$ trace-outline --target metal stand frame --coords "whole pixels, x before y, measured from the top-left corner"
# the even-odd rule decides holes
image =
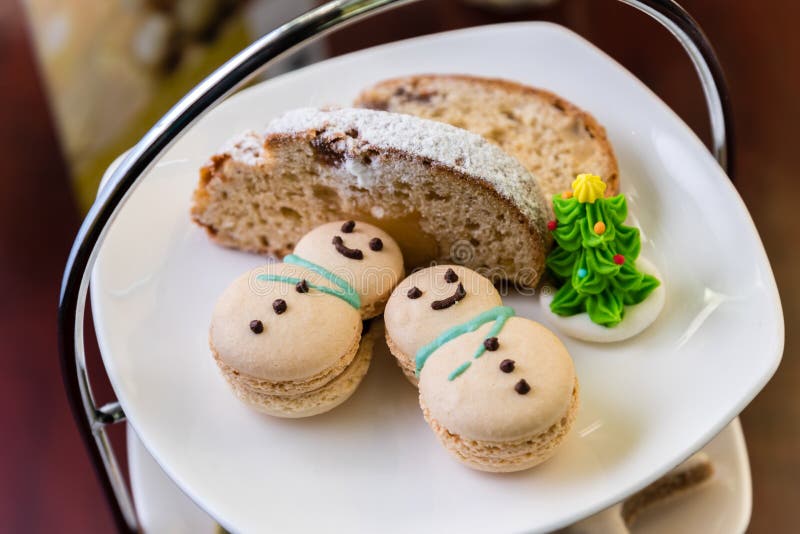
[[[97,407],[87,373],[83,335],[84,317],[89,277],[108,227],[136,186],[158,158],[198,119],[245,82],[284,54],[348,24],[375,14],[417,0],[336,0],[317,8],[270,32],[236,55],[193,89],[170,110],[133,148],[113,173],[83,221],[68,258],[60,294],[58,318],[60,360],[65,388],[74,417],[111,508],[119,532],[137,532],[139,526],[131,496],[108,438],[106,427],[126,419],[118,401]],[[713,153],[720,165],[731,176],[733,167],[733,140],[729,95],[720,65],[708,40],[692,17],[673,0],[619,0],[646,13],[668,29],[682,45],[692,60],[700,78],[710,116]]]

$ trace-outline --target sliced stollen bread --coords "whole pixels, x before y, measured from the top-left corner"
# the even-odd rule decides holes
[[[349,218],[369,222],[383,228],[400,244],[408,270],[436,261],[462,264],[495,280],[506,280],[525,286],[534,286],[542,273],[549,239],[546,201],[535,180],[518,161],[478,135],[452,126],[407,115],[363,109],[298,109],[273,120],[263,133],[248,132],[233,140],[201,169],[199,184],[193,197],[192,216],[218,243],[238,249],[281,256],[290,253],[301,236],[322,223]]]
[[[589,114],[556,94],[510,81],[461,75],[419,75],[382,81],[362,92],[354,104],[359,107],[409,114],[446,123],[475,132],[496,144],[520,161],[536,178],[545,194],[552,195],[569,189],[572,182],[579,173],[592,173],[603,177],[607,184],[606,196],[613,196],[619,192],[617,160],[604,128]]]

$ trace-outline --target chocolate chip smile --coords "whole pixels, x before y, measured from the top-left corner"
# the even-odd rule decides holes
[[[448,308],[452,306],[462,299],[466,296],[466,292],[464,288],[462,283],[459,283],[454,294],[446,298],[441,300],[433,301],[431,304],[432,309],[436,310],[440,310]]]
[[[363,252],[359,249],[352,249],[345,246],[342,237],[337,235],[332,239],[332,243],[335,247],[338,252],[344,256],[350,259],[359,260],[363,260]]]

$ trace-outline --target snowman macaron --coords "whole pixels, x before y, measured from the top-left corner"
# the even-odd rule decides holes
[[[363,222],[339,221],[319,226],[300,239],[293,253],[285,257],[282,263],[269,263],[239,277],[220,296],[213,312],[209,338],[212,353],[222,373],[242,401],[260,411],[280,417],[304,417],[323,413],[344,402],[356,389],[368,370],[379,328],[370,328],[369,319],[381,313],[390,294],[404,274],[403,257],[395,240],[381,229]]]
[[[291,261],[299,258],[302,263],[320,266],[348,282],[360,296],[362,318],[368,319],[381,314],[393,289],[404,276],[403,256],[397,243],[388,233],[373,225],[358,221],[349,220],[330,222],[317,227],[302,237],[295,247],[294,253],[287,258]]]
[[[460,462],[474,469],[493,472],[512,472],[530,468],[548,459],[562,442],[572,426],[578,410],[578,382],[572,359],[562,342],[547,328],[531,320],[514,316],[513,309],[500,305],[442,333],[437,339],[417,353],[416,364],[419,377],[419,401],[425,418],[446,450]]]
[[[417,352],[424,346],[433,341],[440,333],[481,313],[502,304],[500,295],[489,279],[470,269],[457,265],[437,265],[416,271],[399,283],[392,293],[386,306],[384,316],[387,346],[409,380],[416,385],[417,381],[415,360]]]

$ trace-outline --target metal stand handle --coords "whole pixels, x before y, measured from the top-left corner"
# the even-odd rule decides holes
[[[119,531],[137,532],[139,527],[132,500],[106,432],[106,426],[126,420],[122,408],[116,402],[100,407],[96,406],[87,373],[83,335],[84,317],[89,276],[108,228],[133,190],[160,155],[174,143],[188,127],[246,81],[284,54],[349,23],[416,0],[336,0],[317,8],[270,32],[239,53],[195,87],[169,111],[133,148],[113,173],[83,221],[68,258],[60,294],[58,318],[60,358],[64,383],[74,417],[106,495]],[[663,25],[679,40],[691,58],[700,78],[710,114],[713,152],[718,162],[730,175],[733,170],[731,116],[727,88],[721,68],[709,42],[696,23],[682,7],[672,0],[619,0],[646,13]]]

